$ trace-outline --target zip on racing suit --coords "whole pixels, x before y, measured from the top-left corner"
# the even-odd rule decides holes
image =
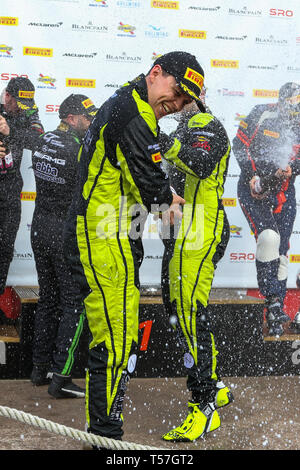
[[[256,242],[256,263],[258,287],[262,295],[266,298],[267,306],[267,318],[270,314],[270,330],[273,319],[272,311],[278,312],[277,303],[281,311],[284,303],[288,273],[288,262],[287,253],[289,249],[289,240],[291,235],[296,214],[295,179],[300,172],[299,145],[299,118],[293,123],[285,119],[279,110],[279,104],[262,104],[254,107],[246,118],[241,121],[232,145],[234,153],[241,170],[238,185],[238,197],[241,208],[254,235]],[[267,189],[262,199],[258,199],[252,196],[249,183],[255,174],[264,179]],[[290,165],[292,172],[292,177],[280,180],[274,176],[277,169],[286,165]],[[283,322],[287,320],[283,312],[273,317]]]
[[[36,183],[36,199],[31,230],[31,241],[37,270],[39,287],[39,297],[35,317],[33,351],[33,364],[37,366],[49,366],[49,370],[64,375],[70,375],[75,360],[78,343],[83,329],[85,314],[82,301],[63,253],[63,230],[68,210],[71,203],[75,185],[78,162],[77,157],[82,140],[70,125],[62,121],[55,131],[47,132],[40,137],[32,156],[32,162]]]
[[[135,211],[136,204],[148,211],[153,210],[152,205],[172,204],[173,197],[168,179],[162,167],[158,141],[158,125],[152,109],[148,102],[147,86],[144,74],[117,90],[115,94],[103,104],[89,128],[80,151],[78,183],[66,226],[65,249],[74,275],[81,287],[92,340],[90,344],[88,369],[86,378],[87,416],[88,429],[93,433],[120,439],[122,435],[122,404],[129,375],[134,369],[135,357],[132,353],[138,340],[139,278],[139,267],[144,256],[140,234],[140,212]]]
[[[6,113],[3,105],[0,105],[0,113],[6,120],[9,126],[10,130],[8,141],[8,146],[12,156],[12,160],[7,166],[2,160],[0,170],[0,238],[2,247],[0,261],[0,295],[4,293],[10,264],[13,258],[15,241],[19,227],[21,215],[21,193],[23,185],[23,179],[20,170],[21,162],[24,149],[32,150],[38,138],[44,131],[43,127],[40,121],[37,108],[30,110],[24,110],[14,115]]]
[[[162,236],[165,247],[162,268],[162,290],[164,305],[179,338],[179,343],[183,350],[183,360],[187,375],[187,387],[192,393],[192,401],[204,405],[210,402],[214,402],[218,378],[217,369],[217,353],[213,334],[210,328],[207,305],[217,263],[223,257],[229,238],[229,226],[222,202],[222,198],[229,160],[231,147],[225,129],[217,119],[209,113],[191,112],[184,113],[175,132],[169,137],[161,134],[161,146],[163,155],[169,165],[167,171],[172,186],[178,194],[185,199],[182,221],[170,238]]]

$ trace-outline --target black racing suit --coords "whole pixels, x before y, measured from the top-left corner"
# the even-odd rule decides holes
[[[0,295],[3,294],[6,284],[9,267],[13,258],[14,246],[20,222],[21,212],[21,193],[23,185],[23,179],[20,170],[21,161],[24,149],[32,150],[38,138],[44,131],[43,127],[40,121],[37,109],[32,111],[22,112],[15,115],[11,115],[5,112],[3,105],[0,105],[0,113],[6,120],[10,129],[9,137],[4,137],[12,156],[12,161],[7,164],[1,160],[0,173],[0,235],[1,245],[0,268]],[[0,141],[4,140],[0,134]]]
[[[299,121],[289,122],[280,115],[278,105],[261,104],[254,107],[246,118],[240,122],[239,128],[233,142],[232,147],[241,171],[238,183],[238,196],[241,207],[257,243],[257,248],[262,244],[260,240],[264,234],[271,234],[272,238],[259,251],[267,252],[267,246],[272,247],[272,240],[277,236],[280,246],[274,250],[274,255],[267,258],[256,252],[257,281],[261,294],[268,299],[274,297],[279,298],[282,306],[286,295],[287,267],[283,270],[281,266],[287,266],[287,253],[289,249],[289,240],[291,235],[296,214],[295,179],[300,172],[300,161],[299,157],[300,141],[300,132]],[[249,184],[254,175],[261,177],[267,186],[266,197],[259,199],[252,197]],[[292,177],[281,181],[273,176],[280,167],[284,168],[289,164],[292,171]]]
[[[57,129],[42,136],[32,156],[33,168],[36,181],[36,201],[31,230],[31,241],[35,259],[40,292],[35,319],[35,329],[33,349],[33,365],[50,365],[53,360],[53,372],[69,376],[74,363],[76,350],[84,324],[85,312],[78,296],[78,291],[64,259],[62,245],[64,223],[72,198],[73,190],[76,179],[78,150],[82,141],[75,132],[68,124],[61,122]]]

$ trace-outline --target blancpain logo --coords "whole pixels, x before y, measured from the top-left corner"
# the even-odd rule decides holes
[[[265,38],[257,37],[255,39],[255,43],[261,45],[282,46],[284,46],[288,45],[288,41],[285,39],[277,39],[273,36],[272,35],[270,36]]]
[[[229,13],[230,15],[243,16],[254,17],[258,17],[262,16],[262,11],[260,10],[248,10],[247,7],[244,7],[240,9],[229,8]]]
[[[294,72],[299,73],[300,71],[300,67],[298,67],[288,66],[287,69],[288,72]]]
[[[142,59],[142,57],[140,56],[131,56],[126,54],[126,51],[119,55],[107,54],[106,55],[105,60],[110,62],[131,63],[141,63]]]
[[[14,253],[14,259],[21,260],[32,260],[33,258],[33,253],[29,252],[18,252],[15,248]]]
[[[89,24],[84,25],[72,24],[72,29],[73,31],[84,32],[91,32],[104,33],[108,33],[108,27],[104,25],[93,25],[92,22],[87,23]]]

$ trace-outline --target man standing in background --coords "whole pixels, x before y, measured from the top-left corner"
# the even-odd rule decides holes
[[[20,170],[21,162],[24,149],[33,150],[37,140],[44,130],[39,118],[38,110],[34,99],[35,89],[33,84],[28,78],[22,77],[17,77],[10,80],[3,94],[3,103],[0,108],[0,140],[4,145],[6,149],[6,156],[0,160],[0,233],[1,245],[0,268],[0,296],[4,293],[8,273],[11,262],[13,258],[14,246],[20,222],[21,214],[21,193],[23,185],[23,179]]]
[[[71,375],[81,334],[84,326],[85,312],[78,290],[63,254],[63,232],[65,222],[74,191],[78,164],[78,152],[84,136],[97,110],[92,101],[85,95],[70,94],[60,105],[59,114],[61,121],[56,130],[47,132],[40,137],[32,156],[32,161],[36,184],[36,198],[31,230],[31,241],[37,270],[39,287],[39,297],[35,317],[33,352],[33,369],[30,380],[36,385],[42,385],[49,382],[48,374],[51,370],[53,376],[48,391],[54,398],[63,398],[84,397],[84,391],[71,381]]]

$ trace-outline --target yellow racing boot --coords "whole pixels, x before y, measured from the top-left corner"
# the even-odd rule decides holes
[[[215,408],[220,408],[228,405],[233,402],[234,398],[232,393],[226,385],[221,381],[219,381],[216,386],[217,392],[216,390],[215,401]]]
[[[163,435],[162,438],[167,441],[193,441],[203,436],[207,433],[216,429],[220,426],[220,419],[213,403],[209,403],[201,409],[199,407],[199,403],[193,403],[189,402],[188,405],[190,411],[184,422],[179,426]]]

